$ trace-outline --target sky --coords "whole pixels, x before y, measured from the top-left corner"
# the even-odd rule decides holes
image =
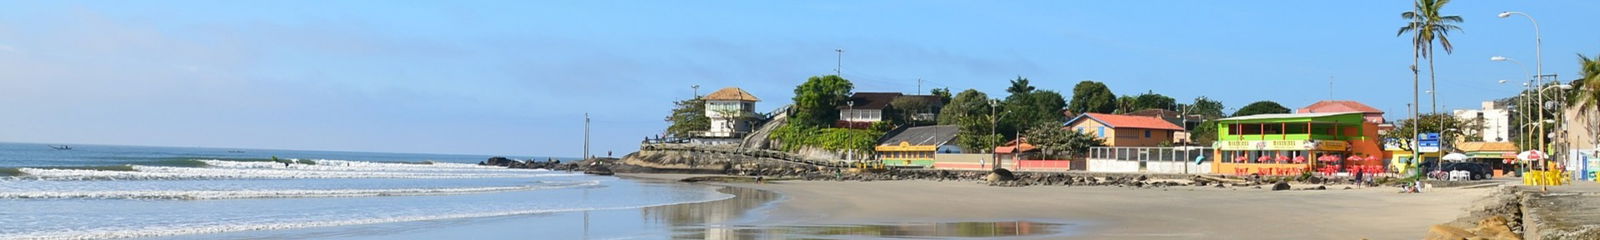
[[[814,75],[832,74],[837,63],[859,91],[916,93],[931,88],[976,89],[1001,98],[1010,79],[1026,76],[1037,88],[1068,93],[1079,80],[1101,81],[1122,96],[1155,91],[1186,102],[1200,96],[1221,100],[1231,111],[1253,101],[1272,100],[1294,109],[1325,99],[1358,100],[1388,112],[1390,120],[1404,118],[1410,98],[1411,50],[1407,39],[1395,35],[1410,1],[529,1],[0,1],[0,142],[20,142],[554,156],[580,156],[585,112],[591,116],[594,155],[632,153],[641,139],[663,132],[672,101],[693,97],[695,84],[702,95],[723,87],[740,87],[763,99],[756,107],[765,112],[788,103],[795,85]],[[1481,101],[1513,95],[1537,64],[1533,25],[1525,17],[1495,18],[1501,11],[1523,11],[1538,19],[1543,37],[1543,71],[1570,80],[1577,73],[1577,54],[1600,55],[1600,32],[1587,25],[1600,1],[1454,1],[1443,13],[1464,17],[1463,30],[1449,35],[1456,51],[1436,57],[1440,109],[1476,108]],[[1527,67],[1488,60],[1497,55],[1513,58]]]

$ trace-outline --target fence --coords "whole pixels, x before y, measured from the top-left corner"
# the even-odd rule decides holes
[[[1211,172],[1210,161],[1204,161],[1198,164],[1194,163],[1197,158],[1211,159],[1212,148],[1202,147],[1094,147],[1090,149],[1086,169],[1092,172],[1138,172],[1192,174]]]

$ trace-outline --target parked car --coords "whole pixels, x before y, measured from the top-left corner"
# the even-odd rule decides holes
[[[1472,162],[1446,162],[1441,166],[1435,161],[1424,161],[1419,167],[1424,173],[1431,173],[1435,172],[1435,167],[1441,167],[1443,171],[1447,172],[1454,171],[1465,171],[1469,172],[1471,180],[1479,180],[1488,179],[1493,176],[1493,168],[1487,164]]]

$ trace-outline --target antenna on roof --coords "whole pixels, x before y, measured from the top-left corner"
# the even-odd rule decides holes
[[[1334,86],[1334,78],[1331,74],[1329,80],[1329,96],[1328,100],[1333,100],[1334,92],[1333,88]]]

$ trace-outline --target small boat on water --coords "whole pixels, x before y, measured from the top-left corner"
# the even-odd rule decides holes
[[[67,145],[49,145],[50,148],[57,150],[72,150],[72,147],[71,147]]]

